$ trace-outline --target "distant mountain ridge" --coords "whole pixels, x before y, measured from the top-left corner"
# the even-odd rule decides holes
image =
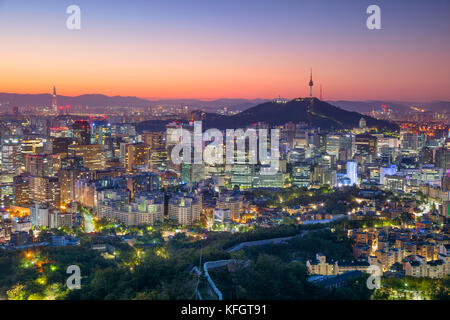
[[[187,105],[193,108],[204,109],[208,111],[214,111],[219,108],[227,107],[231,111],[242,111],[257,105],[271,101],[266,99],[231,99],[226,98],[211,100],[189,99],[163,99],[153,100],[130,96],[109,96],[101,94],[85,94],[72,97],[70,96],[58,95],[58,104],[63,105],[78,105],[96,107],[127,107],[132,106],[139,107],[163,105],[168,106]],[[418,106],[428,111],[437,112],[450,112],[450,101],[436,101],[425,103],[374,100],[364,101],[330,100],[326,102],[345,110],[362,113],[370,112],[374,109],[380,108],[383,103],[397,112],[404,112],[411,111],[410,106]],[[52,97],[51,94],[28,94],[6,93],[0,93],[0,110],[5,107],[20,106],[50,106]]]
[[[406,102],[384,101],[379,100],[359,101],[348,101],[344,100],[332,101],[332,99],[329,103],[349,111],[353,111],[357,112],[364,113],[370,112],[375,109],[380,109],[383,104],[390,108],[395,112],[405,112],[412,111],[411,106],[419,107],[427,111],[438,112],[442,113],[446,112],[450,113],[450,101],[438,101],[425,103],[415,102]]]
[[[441,112],[446,112],[450,113],[450,101],[437,101],[426,105],[424,108],[429,111],[443,113]]]
[[[338,101],[328,101],[328,102],[345,110],[350,111],[365,113],[370,112],[375,109],[381,109],[381,105],[386,105],[394,111],[397,112],[407,112],[411,110],[408,106],[402,104],[385,101],[374,100],[368,101],[352,101],[340,100]]]
[[[86,94],[72,97],[68,96],[58,95],[58,105],[77,105],[97,107],[115,106],[120,107],[132,106],[139,107],[162,105],[188,105],[194,108],[216,109],[226,107],[230,110],[243,110],[266,101],[268,101],[263,99],[219,99],[207,101],[192,99],[171,99],[151,100],[130,96],[109,96],[101,94]],[[0,103],[4,105],[7,104],[10,106],[48,106],[51,104],[52,94],[26,94],[4,93],[0,93]]]

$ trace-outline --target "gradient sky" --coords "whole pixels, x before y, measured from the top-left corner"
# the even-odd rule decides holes
[[[56,85],[59,94],[74,95],[89,93],[101,93],[109,95],[128,95],[149,98],[273,98],[279,96],[290,98],[307,95],[309,68],[313,68],[317,97],[319,83],[324,87],[324,98],[353,100],[384,99],[415,101],[450,100],[450,1],[446,0],[338,0],[147,0],[107,1],[63,0],[45,1],[0,0],[0,92],[33,93],[51,92],[52,85]],[[82,31],[66,30],[66,7],[75,3],[81,7]],[[366,25],[366,8],[371,4],[379,4],[382,14],[382,30],[367,30]]]

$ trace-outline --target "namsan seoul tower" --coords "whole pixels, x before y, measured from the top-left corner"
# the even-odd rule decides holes
[[[312,73],[312,69],[311,67],[310,74],[310,79],[309,83],[310,91],[310,97],[312,97],[312,94],[313,84],[314,86],[313,82]]]

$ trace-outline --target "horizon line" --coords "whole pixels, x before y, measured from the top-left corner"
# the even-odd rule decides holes
[[[270,98],[263,98],[259,97],[255,98],[233,97],[206,98],[202,97],[147,97],[128,95],[110,95],[102,93],[85,93],[76,95],[72,95],[58,94],[57,92],[57,96],[62,96],[72,98],[76,98],[81,96],[92,95],[100,95],[111,98],[119,97],[122,98],[135,98],[149,101],[149,102],[161,100],[195,100],[203,102],[209,102],[226,99],[231,100],[245,100],[249,101],[256,100],[273,100],[279,98],[289,100],[293,100],[299,98],[309,98],[307,97],[298,96],[291,98],[281,97],[281,96]],[[442,99],[435,99],[424,101],[406,101],[395,99],[366,98],[364,99],[340,99],[323,99],[320,101],[338,101],[361,102],[367,102],[378,101],[396,103],[402,104],[400,103],[422,104],[438,102],[450,102],[450,100]],[[12,92],[0,92],[0,94],[30,95],[48,95],[52,96],[52,93],[38,92],[34,93]],[[318,99],[320,97],[312,97]]]

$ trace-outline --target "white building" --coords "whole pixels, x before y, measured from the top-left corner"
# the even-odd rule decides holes
[[[175,220],[178,224],[183,225],[190,225],[199,219],[202,209],[202,199],[194,195],[174,195],[169,201],[168,208],[168,212],[169,218]]]

